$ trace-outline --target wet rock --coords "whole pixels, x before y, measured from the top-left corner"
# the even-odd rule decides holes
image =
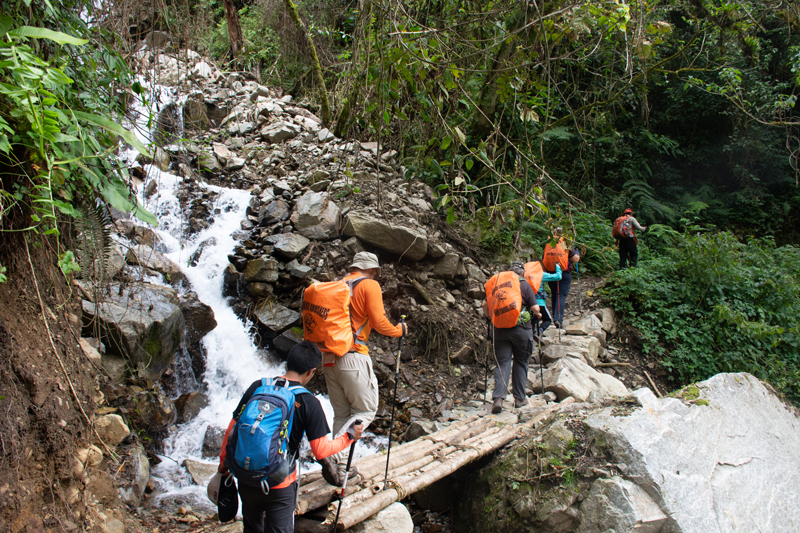
[[[218,463],[205,462],[189,459],[185,459],[183,465],[191,476],[194,483],[200,486],[207,486],[209,480],[217,473],[218,467]]]
[[[258,322],[265,327],[275,336],[281,333],[288,328],[298,324],[300,319],[300,314],[275,302],[269,301],[264,301],[254,309],[254,315]]]
[[[113,448],[130,435],[130,429],[124,422],[121,416],[114,414],[108,414],[96,418],[94,423],[97,434],[108,447]],[[102,444],[98,442],[95,444]]]
[[[165,172],[169,170],[170,158],[168,153],[163,149],[159,147],[155,148],[153,163],[161,170]]]
[[[149,228],[137,225],[128,220],[117,220],[116,225],[120,232],[122,234],[135,243],[145,245],[151,248],[155,248],[158,241],[157,236],[153,230]]]
[[[401,226],[395,226],[386,221],[361,214],[351,213],[345,219],[342,230],[345,236],[355,236],[360,240],[384,250],[411,260],[419,260],[425,257],[428,248],[427,243],[427,235],[424,229],[412,229]]]
[[[242,278],[242,275],[233,264],[229,264],[223,272],[223,296],[229,297],[230,296],[236,296],[238,292],[238,286],[239,282]]]
[[[126,259],[129,264],[138,265],[160,272],[171,283],[176,283],[180,281],[185,277],[179,266],[169,259],[146,245],[140,245],[127,250]]]
[[[274,291],[273,286],[267,283],[259,282],[253,282],[248,284],[246,289],[249,294],[255,298],[263,298],[273,294]]]
[[[216,240],[214,237],[210,237],[210,238],[203,241],[199,244],[197,248],[192,254],[189,259],[189,265],[194,267],[198,264],[200,259],[206,248],[211,247],[216,245]]]
[[[199,391],[183,394],[174,402],[177,412],[177,423],[185,423],[191,421],[198,415],[200,411],[208,405],[208,401],[205,395]]]
[[[186,342],[192,344],[199,341],[209,332],[216,328],[217,324],[212,308],[198,299],[197,294],[193,291],[188,291],[179,297],[179,301],[180,307],[184,317],[186,325]]]
[[[109,355],[125,356],[135,368],[139,364],[146,365],[146,371],[150,380],[157,381],[170,362],[179,346],[184,320],[180,309],[176,292],[168,288],[146,284],[125,286],[112,283],[105,301],[97,305],[86,300],[82,301],[83,315],[83,324],[89,328],[98,327],[102,334],[101,339],[107,347]]]
[[[332,238],[338,235],[340,222],[339,209],[335,202],[331,201],[328,194],[309,191],[298,200],[291,218],[292,224],[300,234],[311,239],[323,240]]]
[[[221,449],[225,433],[225,428],[216,427],[216,426],[209,425],[206,429],[204,436],[202,448],[202,452],[204,456],[209,457],[219,456]]]
[[[269,283],[276,282],[279,277],[278,263],[276,260],[263,256],[249,261],[242,275],[244,280],[250,282],[265,282]]]
[[[281,233],[283,234],[273,235],[266,238],[265,241],[274,245],[274,249],[280,256],[290,260],[297,258],[308,246],[311,242],[306,237],[292,233]]]

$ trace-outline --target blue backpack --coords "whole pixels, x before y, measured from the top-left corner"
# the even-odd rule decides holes
[[[293,471],[296,457],[288,455],[288,443],[292,428],[296,394],[310,393],[303,386],[289,386],[287,379],[281,384],[277,384],[275,379],[262,378],[261,383],[243,409],[229,437],[226,449],[232,471],[240,483],[261,488],[266,495],[270,488],[280,484]]]

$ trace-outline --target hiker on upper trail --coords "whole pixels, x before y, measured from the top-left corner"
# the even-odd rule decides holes
[[[556,264],[561,267],[561,279],[547,282],[551,293],[552,316],[555,327],[560,329],[563,323],[566,301],[571,285],[571,273],[574,265],[580,261],[580,255],[577,249],[568,249],[561,234],[563,229],[559,227],[544,248],[542,264],[547,273],[556,274]]]
[[[633,230],[646,231],[648,226],[641,226],[633,215],[633,209],[627,208],[622,215],[616,219],[613,227],[612,234],[617,241],[619,249],[620,269],[625,269],[629,263],[631,267],[636,267],[638,260],[638,240]]]
[[[534,334],[534,340],[537,340],[552,323],[552,316],[546,306],[546,294],[543,282],[560,281],[562,278],[562,272],[560,264],[556,263],[556,273],[545,272],[541,261],[532,261],[524,264],[524,278],[531,286],[536,294],[536,301],[539,306],[541,315],[540,319],[537,323],[537,330]]]
[[[541,318],[540,308],[537,304],[534,290],[524,277],[525,269],[522,261],[513,261],[508,271],[495,274],[485,283],[486,297],[482,305],[484,315],[491,319],[490,332],[495,355],[496,365],[494,373],[495,387],[492,395],[493,399],[492,413],[501,413],[510,378],[515,407],[520,408],[528,403],[526,391],[528,364],[533,348],[532,317]]]
[[[258,396],[270,388],[264,386],[267,379],[253,382],[244,394],[233,413],[233,418],[224,437],[218,471],[224,474],[231,468],[239,479],[239,493],[242,501],[243,533],[288,533],[294,531],[294,518],[298,489],[296,461],[289,463],[289,474],[284,480],[269,488],[248,484],[244,477],[240,477],[232,463],[234,457],[229,457],[226,448],[236,421],[247,419],[249,408],[261,413],[262,429],[269,424],[270,413],[280,411]],[[286,373],[271,382],[277,388],[285,388],[293,393],[294,409],[289,428],[286,457],[296,458],[304,434],[306,435],[315,458],[321,459],[343,450],[361,437],[364,426],[355,424],[345,433],[334,440],[328,439],[329,427],[320,402],[303,387],[314,375],[322,360],[322,354],[317,346],[307,340],[294,346],[288,353]],[[238,459],[241,443],[238,441],[235,455]],[[255,450],[246,458],[255,457],[259,450]],[[259,424],[255,423],[250,426],[254,428]],[[255,399],[247,406],[255,394]]]
[[[349,275],[343,279],[351,284],[350,317],[353,333],[357,334],[352,349],[340,357],[323,348],[324,373],[330,401],[334,410],[333,433],[337,436],[356,419],[362,420],[365,428],[373,421],[379,404],[378,386],[367,344],[371,332],[373,328],[379,333],[391,337],[400,337],[408,332],[405,324],[392,325],[386,317],[380,284],[375,280],[380,276],[381,270],[377,256],[368,252],[359,252],[354,256]],[[331,484],[339,485],[346,466],[346,453],[340,453],[322,462],[324,478]],[[352,471],[351,476],[357,475]]]

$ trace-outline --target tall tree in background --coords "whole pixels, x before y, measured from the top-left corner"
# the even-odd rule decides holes
[[[317,84],[320,96],[321,112],[323,124],[327,126],[330,122],[330,111],[328,95],[320,63],[313,40],[308,30],[300,18],[297,5],[291,0],[285,0],[286,6],[295,25],[303,34],[308,44],[312,62],[312,67],[315,83]]]
[[[241,27],[238,14],[232,0],[224,0],[224,6],[230,40],[231,52],[232,57],[235,58],[240,54],[243,46],[243,39]]]

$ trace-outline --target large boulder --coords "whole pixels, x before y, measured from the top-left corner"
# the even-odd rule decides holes
[[[547,365],[571,354],[576,354],[592,367],[596,365],[601,349],[601,343],[595,336],[570,336],[564,335],[559,342],[556,337],[545,337],[542,343],[546,345],[543,350],[543,360]]]
[[[436,276],[446,279],[452,280],[459,272],[460,260],[460,256],[454,253],[447,253],[437,261],[433,268],[432,273]]]
[[[660,508],[644,490],[632,482],[616,476],[611,478],[600,478],[595,480],[588,496],[581,506],[581,523],[576,533],[594,533],[600,531],[619,533],[631,533],[658,532],[662,530],[668,519]]]
[[[603,331],[602,323],[600,319],[593,315],[588,315],[590,316],[581,319],[573,323],[566,326],[566,331],[567,335],[579,336],[592,335],[593,332],[599,331]]]
[[[177,293],[170,288],[146,284],[121,286],[117,284],[111,284],[110,290],[104,297],[104,301],[97,304],[84,300],[82,304],[84,329],[89,332],[97,329],[108,354],[126,357],[135,369],[140,365],[146,366],[147,378],[158,381],[179,347],[184,324],[184,319],[178,301]]]
[[[242,274],[245,281],[250,282],[262,282],[271,283],[277,281],[279,277],[278,265],[278,261],[268,257],[263,256],[255,259],[249,260]]]
[[[290,209],[287,203],[281,197],[270,202],[259,210],[258,220],[259,226],[266,226],[285,220],[289,217]]]
[[[127,504],[133,507],[137,507],[141,504],[150,475],[150,469],[149,460],[143,446],[137,442],[130,447],[127,451],[127,456],[124,461],[124,468],[120,474],[119,481],[120,485],[119,491],[121,499]]]
[[[800,531],[800,466],[800,419],[796,410],[788,406],[770,389],[750,374],[741,373],[718,375],[683,390],[674,398],[657,399],[648,388],[634,393],[642,407],[623,417],[612,408],[605,409],[583,422],[596,444],[613,455],[614,461],[626,465],[626,477],[646,491],[667,517],[663,531],[710,533],[734,531]]]
[[[348,215],[344,222],[342,230],[345,235],[350,237],[355,236],[360,240],[396,255],[413,260],[421,260],[427,254],[427,235],[424,229],[413,229],[402,226],[397,226],[386,221],[361,214],[354,213]]]
[[[102,442],[98,441],[98,444],[104,444],[111,448],[115,447],[130,435],[130,429],[124,422],[121,416],[114,414],[107,414],[97,418],[94,423],[96,435]]]
[[[291,219],[294,228],[302,235],[311,239],[316,239],[320,240],[333,238],[338,235],[340,222],[339,209],[335,202],[330,199],[328,193],[309,191],[297,200]]]
[[[557,361],[543,372],[545,391],[550,391],[555,393],[559,401],[571,396],[579,401],[586,401],[592,393],[601,398],[627,395],[628,391],[624,384],[612,376],[599,372],[580,360],[570,357],[564,357]],[[534,392],[538,392],[542,389],[540,383],[541,377],[537,370],[530,370],[528,382]]]
[[[138,245],[127,250],[126,259],[129,264],[139,265],[161,273],[171,283],[176,283],[185,277],[179,266],[168,258],[146,245]]]

